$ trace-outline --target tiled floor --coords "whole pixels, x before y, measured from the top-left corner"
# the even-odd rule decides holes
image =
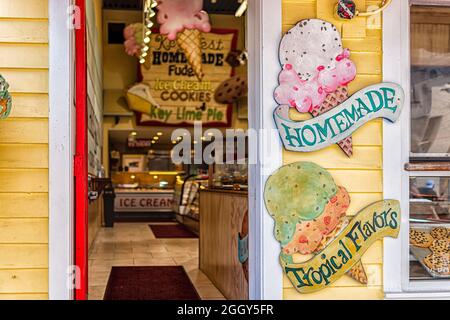
[[[198,261],[198,239],[156,239],[153,234],[147,223],[123,223],[115,225],[114,229],[101,229],[90,252],[89,259],[89,300],[102,300],[106,287],[112,266],[183,266],[202,299],[207,300],[224,300],[223,296],[203,273],[199,270]]]

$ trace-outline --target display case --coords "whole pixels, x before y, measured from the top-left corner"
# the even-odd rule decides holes
[[[211,166],[210,170],[210,174],[212,178],[212,188],[216,188],[232,190],[248,190],[248,167],[247,160],[245,164],[216,164]]]
[[[176,172],[147,172],[145,173],[114,173],[112,179],[116,197],[114,207],[115,213],[172,213],[174,200],[174,190],[177,179],[180,179],[182,173]]]

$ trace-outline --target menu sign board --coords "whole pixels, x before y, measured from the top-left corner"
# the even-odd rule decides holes
[[[234,70],[226,61],[228,53],[237,47],[238,30],[213,29],[211,33],[202,33],[201,43],[202,49],[202,55],[201,59],[204,76],[202,80],[198,79],[184,52],[180,49],[176,41],[169,41],[166,36],[156,33],[152,33],[147,63],[141,66],[142,82],[128,90],[127,97],[130,108],[138,113],[138,125],[163,125],[168,126],[192,125],[197,121],[202,121],[203,125],[218,126],[227,126],[231,125],[232,106],[216,102],[214,98],[215,92],[219,85],[233,75]]]
[[[173,193],[117,193],[115,200],[115,212],[172,212],[172,208],[174,199]]]

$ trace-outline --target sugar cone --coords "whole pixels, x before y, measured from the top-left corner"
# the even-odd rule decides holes
[[[359,261],[351,270],[347,272],[348,275],[355,280],[363,284],[367,284],[368,283],[368,279],[363,265],[361,261]]]
[[[348,91],[347,87],[342,86],[337,88],[337,89],[334,93],[328,94],[324,102],[320,106],[316,107],[310,112],[313,117],[318,117],[318,116],[331,110],[348,99]],[[346,154],[350,158],[353,154],[353,149],[352,138],[351,136],[339,142],[338,144],[340,147]]]
[[[190,30],[186,28],[184,31],[178,34],[177,42],[179,47],[183,50],[186,56],[196,75],[201,82],[204,76],[202,68],[202,61],[201,38],[201,34],[199,30],[195,29]]]

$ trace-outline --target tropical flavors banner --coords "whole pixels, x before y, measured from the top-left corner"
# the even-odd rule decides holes
[[[328,286],[350,271],[358,263],[365,252],[377,241],[386,237],[390,237],[394,238],[398,237],[400,230],[400,205],[398,201],[394,200],[385,200],[373,204],[361,211],[338,236],[319,253],[310,260],[302,263],[293,263],[286,255],[281,255],[281,262],[284,269],[285,273],[297,290],[302,293],[309,293],[320,290]]]
[[[292,283],[295,289],[301,293],[310,293],[326,288],[343,276],[346,275],[363,284],[368,284],[368,279],[364,266],[361,260],[362,256],[376,241],[386,237],[398,238],[401,223],[399,202],[395,200],[386,200],[377,202],[359,211],[355,216],[348,211],[351,203],[351,197],[345,187],[337,184],[329,172],[316,164],[309,162],[298,162],[284,166],[271,175],[267,181],[264,195],[267,210],[274,220],[275,224],[274,236],[281,246],[280,261],[284,272]]]
[[[238,30],[213,29],[210,33],[201,33],[200,41],[192,41],[192,53],[188,58],[186,47],[189,43],[189,39],[185,39],[184,48],[180,47],[179,41],[169,40],[166,36],[156,33],[151,34],[150,49],[148,53],[147,62],[141,66],[142,81],[128,90],[127,97],[130,108],[139,113],[137,122],[141,125],[192,125],[197,121],[202,121],[204,125],[227,126],[231,124],[232,109],[230,105],[218,103],[215,99],[215,93],[220,84],[229,79],[233,74],[234,70],[226,61],[227,56],[231,51],[236,49]],[[201,64],[203,73],[200,78],[196,70],[196,64]],[[199,43],[201,47],[201,51],[196,58],[192,54],[199,51],[195,48]]]

